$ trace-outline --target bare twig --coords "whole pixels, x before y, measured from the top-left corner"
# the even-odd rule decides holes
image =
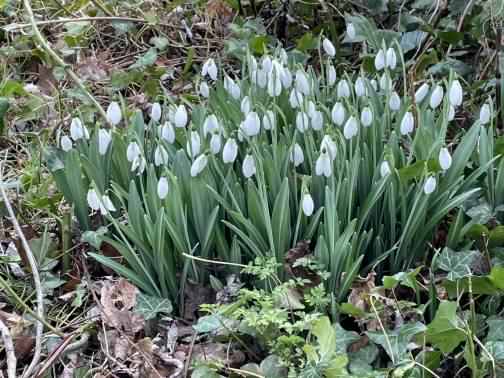
[[[94,97],[87,89],[84,85],[80,79],[73,71],[69,65],[65,63],[61,57],[50,47],[48,43],[42,35],[37,25],[31,6],[31,0],[23,0],[24,6],[29,18],[32,29],[36,40],[40,45],[41,48],[55,61],[57,65],[62,67],[65,71],[76,84],[79,88],[88,98],[96,108],[107,124],[108,122],[109,124],[107,115],[105,111],[98,101]]]
[[[43,324],[40,319],[44,319],[44,312],[43,295],[41,283],[36,260],[18,222],[4,187],[3,180],[3,168],[0,162],[0,190],[3,200],[11,221],[18,236],[21,240],[31,270],[36,293],[37,309],[36,313],[39,320],[36,323],[36,330],[35,349],[32,361],[25,372],[24,377],[29,377],[39,362],[41,353],[42,342]]]
[[[10,332],[8,328],[0,318],[0,330],[2,337],[3,342],[6,355],[7,365],[7,378],[16,378],[16,372],[17,360],[15,355],[15,351],[13,341]]]

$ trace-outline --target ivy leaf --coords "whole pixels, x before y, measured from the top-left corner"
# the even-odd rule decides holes
[[[137,301],[134,312],[143,316],[145,320],[149,320],[155,318],[158,314],[162,313],[169,314],[172,312],[173,308],[170,300],[166,298],[162,298],[150,296],[140,293],[137,297]]]
[[[437,311],[434,319],[428,326],[425,334],[428,342],[432,343],[444,353],[451,353],[465,338],[464,332],[459,328],[460,322],[456,314],[457,306],[457,302],[444,301],[446,302],[441,302]]]
[[[199,333],[206,333],[210,332],[215,331],[221,328],[223,323],[223,318],[219,315],[208,315],[200,318],[198,320],[197,324],[193,325],[193,328]]]
[[[444,271],[448,272],[447,279],[453,281],[471,275],[471,271],[470,268],[471,264],[478,253],[477,251],[461,251],[455,252],[449,248],[445,247],[442,252],[437,258],[434,265],[434,269],[440,269]]]
[[[485,341],[487,342],[492,341],[503,341],[504,343],[504,319],[489,319],[488,318],[487,323],[489,327],[487,336]]]
[[[485,348],[495,361],[502,363],[503,360],[504,362],[504,341],[489,341],[485,343]],[[483,352],[481,356],[482,363],[483,362],[490,362],[491,360],[487,353]]]
[[[348,331],[343,328],[338,322],[334,326],[336,334],[336,353],[346,353],[349,345],[356,341],[360,339],[360,336],[354,331]]]
[[[397,273],[392,276],[383,276],[383,286],[387,289],[391,289],[395,287],[400,284],[415,290],[417,289],[417,284],[416,277],[420,271],[422,267],[418,267],[417,269],[406,272],[401,272]]]
[[[157,49],[153,47],[152,46],[145,54],[139,58],[138,58],[136,62],[129,67],[131,69],[141,69],[146,67],[151,66],[154,64],[158,57]]]

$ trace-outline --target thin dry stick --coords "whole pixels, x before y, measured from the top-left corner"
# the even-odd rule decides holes
[[[80,79],[73,71],[69,65],[65,63],[59,55],[52,50],[48,43],[42,35],[38,27],[31,7],[30,0],[23,0],[24,6],[29,18],[32,29],[34,33],[35,38],[38,42],[43,50],[55,61],[58,66],[61,66],[70,77],[77,85],[79,88],[93,104],[106,122],[109,124],[107,114],[103,108],[90,92],[89,92]]]
[[[15,351],[12,338],[10,332],[8,328],[0,318],[0,331],[2,336],[7,362],[7,374],[8,378],[16,378],[16,372],[17,360],[15,355]]]
[[[32,274],[35,287],[37,304],[37,315],[39,319],[44,319],[43,293],[36,260],[18,222],[4,187],[3,176],[3,167],[0,162],[0,189],[3,200],[11,221],[18,236],[20,238],[28,260]],[[29,377],[38,363],[40,359],[42,342],[43,324],[41,321],[36,321],[36,335],[34,356],[23,377]]]

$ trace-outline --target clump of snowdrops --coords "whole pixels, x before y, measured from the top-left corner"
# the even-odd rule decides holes
[[[224,72],[212,58],[203,65],[198,87],[200,101],[197,105],[167,98],[152,104],[149,114],[124,108],[115,102],[110,103],[107,113],[113,128],[106,129],[97,124],[89,130],[77,117],[72,120],[70,134],[60,133],[59,148],[48,159],[56,180],[66,199],[73,204],[81,227],[91,231],[86,234],[96,247],[103,241],[115,247],[127,262],[123,265],[97,253],[94,257],[130,279],[149,294],[178,299],[187,278],[204,283],[215,267],[239,270],[241,265],[267,258],[278,261],[278,277],[285,277],[282,265],[286,252],[300,240],[310,240],[316,259],[329,274],[327,289],[338,300],[344,297],[354,277],[364,268],[373,266],[382,271],[406,269],[427,256],[427,244],[441,220],[479,190],[475,186],[486,165],[467,173],[466,165],[476,147],[480,133],[491,120],[491,108],[486,108],[488,122],[477,121],[459,140],[456,148],[445,141],[447,129],[463,99],[462,85],[453,75],[440,82],[426,81],[419,86],[413,99],[408,95],[411,85],[402,75],[404,65],[399,45],[383,46],[375,53],[376,76],[337,71],[332,62],[336,49],[327,38],[321,44],[322,65],[319,70],[296,61],[295,56],[279,48],[261,57],[246,55],[240,76]]]

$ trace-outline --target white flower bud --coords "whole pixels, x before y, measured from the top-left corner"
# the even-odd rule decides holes
[[[404,135],[411,134],[409,133],[413,132],[414,126],[414,118],[412,113],[410,112],[406,112],[401,122],[400,129],[401,134]]]
[[[263,126],[265,130],[271,130],[275,129],[276,123],[276,118],[274,112],[270,110],[268,110],[263,116],[263,121],[262,119]]]
[[[307,193],[303,195],[302,204],[302,209],[305,216],[309,217],[313,214],[314,208],[314,203],[313,199],[311,195]]]
[[[388,176],[391,172],[389,164],[387,161],[383,161],[380,166],[380,174],[382,178]]]
[[[178,128],[182,128],[186,126],[188,121],[188,114],[184,105],[179,105],[176,110],[176,111],[174,115],[174,122],[176,127]]]
[[[96,211],[100,209],[100,201],[98,195],[94,189],[90,189],[87,194],[87,202],[89,206],[91,209]]]
[[[333,65],[329,65],[327,69],[327,82],[328,86],[332,87],[336,82],[337,78],[336,70],[334,66]]]
[[[127,160],[130,162],[132,162],[140,155],[141,151],[139,145],[135,142],[130,142],[127,148]]]
[[[169,190],[169,185],[168,181],[166,177],[161,177],[158,182],[157,187],[157,191],[158,197],[162,200],[166,198],[168,194]]]
[[[361,122],[364,127],[368,127],[372,125],[373,119],[373,113],[370,107],[365,107],[362,109],[361,116]]]
[[[79,118],[73,118],[71,122],[70,129],[70,135],[73,140],[76,141],[80,139],[84,139],[84,138],[88,139],[89,137],[87,130]]]
[[[222,140],[220,133],[216,132],[212,135],[210,142],[210,149],[212,153],[214,155],[219,153],[221,148]]]
[[[173,144],[175,140],[175,131],[172,124],[168,121],[163,124],[163,125],[160,129],[160,137],[164,140],[170,144]]]
[[[241,111],[244,115],[246,115],[250,112],[251,108],[251,104],[249,96],[246,96],[242,99],[240,107]]]
[[[252,137],[259,134],[260,130],[260,119],[257,113],[255,112],[252,112],[248,113],[245,119],[242,123],[241,125],[241,129],[247,137]]]
[[[333,44],[329,39],[325,38],[323,41],[323,48],[326,54],[330,56],[330,57],[334,57],[336,53],[336,52],[335,48]]]
[[[315,168],[315,172],[317,176],[322,176],[323,174],[326,178],[327,177],[331,176],[332,172],[331,160],[327,153],[328,152],[322,151],[318,158],[316,162]]]
[[[394,91],[391,95],[389,99],[389,108],[393,111],[397,111],[400,109],[401,105],[401,100],[398,94]]]
[[[256,172],[256,168],[254,159],[252,155],[248,154],[247,154],[243,161],[242,168],[242,172],[245,177],[248,178],[252,177]]]
[[[307,76],[305,72],[300,69],[299,68],[296,72],[295,82],[296,88],[298,91],[305,95],[309,95],[310,93],[310,84]]]
[[[491,109],[489,104],[487,103],[486,103],[481,107],[480,111],[479,118],[481,124],[484,125],[488,124],[490,122],[491,118]]]
[[[195,177],[199,175],[204,169],[208,163],[208,159],[206,155],[202,154],[196,158],[191,166],[191,170],[190,171],[191,177]]]
[[[429,104],[432,109],[435,109],[442,103],[444,94],[444,90],[442,86],[438,85],[436,85],[436,86],[432,92]]]
[[[223,162],[227,164],[229,163],[233,163],[236,159],[238,152],[238,146],[236,140],[232,138],[231,138],[226,141],[226,142],[224,146],[222,155],[223,157]]]
[[[397,59],[396,54],[394,48],[391,47],[387,49],[386,56],[386,66],[393,70],[396,68],[397,63]]]
[[[435,177],[430,176],[426,181],[423,188],[424,193],[428,195],[435,191],[437,183]]]
[[[375,58],[374,64],[377,71],[380,71],[385,68],[386,64],[386,60],[385,51],[382,49],[380,49],[377,54]]]
[[[155,166],[158,166],[167,164],[168,162],[169,156],[168,158],[168,153],[164,147],[160,145],[158,146],[157,146],[155,150],[154,157]]]
[[[358,122],[356,118],[352,116],[347,120],[345,124],[343,133],[345,138],[349,140],[358,134]]]
[[[218,70],[217,66],[212,58],[209,58],[204,64],[202,68],[202,75],[204,78],[207,74],[213,81],[217,80]]]
[[[298,112],[296,118],[296,126],[298,130],[302,133],[304,133],[304,131],[308,130],[309,126],[309,119],[308,115],[304,112]]]
[[[216,131],[220,131],[220,127],[219,122],[217,118],[213,113],[205,118],[205,120],[203,124],[203,136],[206,138],[208,134],[212,134]]]
[[[290,160],[294,165],[296,168],[304,162],[304,155],[303,151],[301,147],[298,143],[295,143],[292,151],[290,156]]]
[[[366,95],[367,93],[366,83],[364,79],[362,77],[358,77],[356,81],[354,86],[355,90],[355,93],[357,97],[361,97]]]
[[[454,80],[451,85],[450,87],[449,94],[449,100],[452,106],[456,107],[461,105],[463,100],[463,90],[461,85],[459,81],[458,80]]]
[[[71,150],[73,146],[72,143],[71,139],[66,135],[63,135],[60,139],[60,145],[63,151],[67,152]]]
[[[203,80],[200,84],[199,91],[200,95],[205,98],[208,98],[210,94],[210,90],[208,84],[204,81]]]
[[[155,121],[155,122],[159,122],[161,118],[162,114],[161,104],[160,106],[160,104],[156,102],[157,103],[152,104],[150,115],[151,119]]]
[[[289,98],[290,105],[293,109],[297,108],[301,106],[303,102],[303,96],[301,92],[294,88],[291,92]]]
[[[98,146],[99,154],[101,155],[105,155],[112,140],[111,134],[110,131],[105,130],[101,128],[98,132]]]
[[[107,110],[107,118],[108,122],[114,126],[118,125],[121,122],[122,118],[122,114],[121,109],[118,103],[116,102],[111,102],[108,107]]]
[[[429,92],[430,88],[429,84],[425,83],[423,83],[417,90],[415,93],[415,103],[419,104],[420,103],[423,101]]]
[[[280,79],[284,88],[287,89],[288,89],[291,87],[293,79],[292,77],[292,73],[290,71],[287,67],[282,67],[281,71],[280,72]]]
[[[338,82],[337,89],[337,97],[340,98],[344,97],[346,98],[350,97],[351,93],[349,84],[348,84],[347,80],[343,79]]]
[[[193,157],[197,156],[200,152],[201,147],[201,143],[200,136],[198,132],[192,131],[190,135],[190,139],[191,140],[186,143],[186,149],[189,157]]]
[[[322,112],[320,111],[315,111],[312,116],[311,119],[311,127],[315,130],[321,130],[323,126],[323,121],[324,121]]]
[[[439,163],[442,169],[445,171],[449,169],[452,163],[452,158],[447,148],[441,148],[439,155]]]
[[[342,126],[346,118],[346,112],[344,107],[342,103],[338,102],[336,102],[332,109],[331,114],[332,121],[338,126]]]

